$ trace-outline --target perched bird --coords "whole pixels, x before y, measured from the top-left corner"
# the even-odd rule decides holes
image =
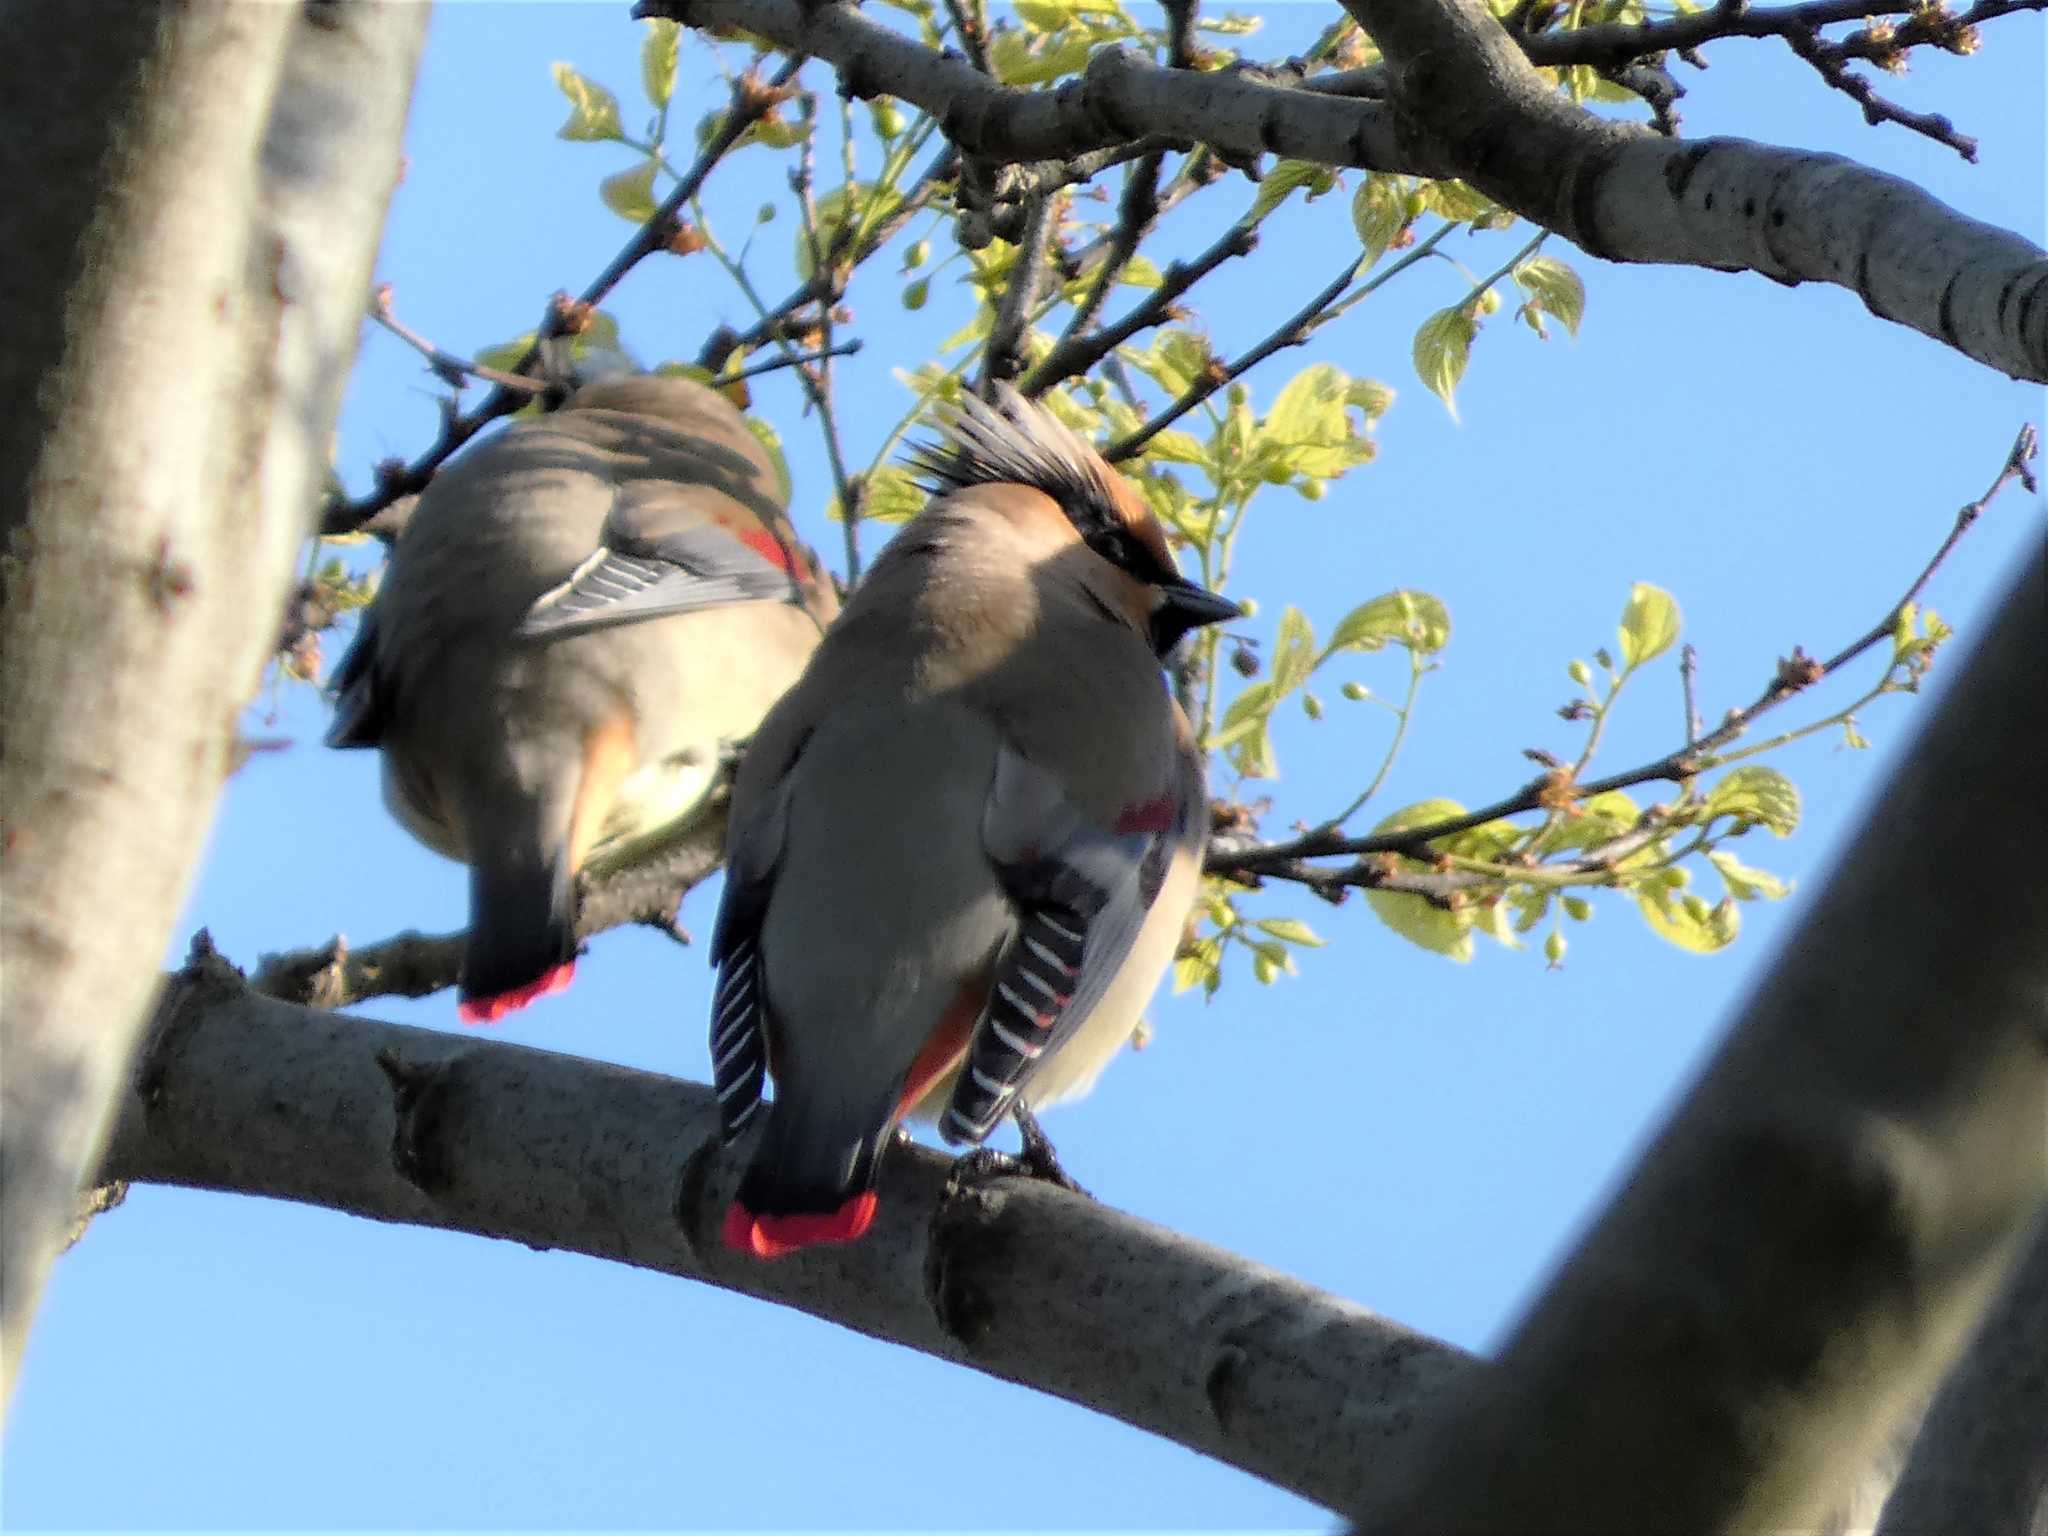
[[[764,1074],[776,1081],[758,1144],[722,1230],[726,1243],[762,1257],[861,1236],[873,1221],[878,1155],[904,1116],[934,1118],[948,1143],[980,1144],[1007,1112],[1081,1093],[1130,1035],[1178,943],[1196,891],[1208,822],[1202,758],[1161,674],[1162,659],[1188,629],[1238,615],[1237,606],[1178,575],[1160,527],[1138,495],[1081,437],[1007,389],[993,408],[971,397],[944,422],[947,438],[915,456],[933,499],[883,551],[797,684],[763,721],[737,776],[728,834],[728,874],[711,953],[718,970],[710,1023],[714,1080],[728,1145],[763,1112]]]
[[[586,384],[555,413],[517,423],[444,467],[421,497],[395,547],[382,587],[333,678],[338,700],[329,745],[381,748],[386,805],[419,841],[471,867],[470,924],[461,971],[459,1012],[466,1022],[489,1022],[569,983],[576,952],[575,874],[589,859],[620,857],[689,816],[718,776],[721,743],[750,735],[770,705],[796,679],[838,606],[830,580],[793,535],[773,465],[737,410],[716,392],[682,378],[633,375]]]

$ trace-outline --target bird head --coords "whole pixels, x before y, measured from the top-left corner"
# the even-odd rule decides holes
[[[913,448],[909,460],[930,493],[939,496],[983,486],[1016,485],[1038,492],[1058,507],[1068,533],[1109,569],[1102,572],[1124,613],[1162,659],[1190,629],[1241,616],[1239,605],[1188,580],[1177,568],[1159,522],[1136,490],[1079,434],[1007,385],[997,384],[993,404],[965,394],[960,405],[939,407],[940,441]]]

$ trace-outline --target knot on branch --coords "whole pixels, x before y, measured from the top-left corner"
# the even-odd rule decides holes
[[[396,1048],[379,1050],[374,1060],[393,1091],[394,1127],[391,1154],[394,1169],[401,1179],[430,1198],[448,1186],[451,1168],[444,1134],[451,1063],[442,1061],[424,1063],[408,1062]]]

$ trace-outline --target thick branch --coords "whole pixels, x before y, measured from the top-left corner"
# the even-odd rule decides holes
[[[1969,220],[1911,184],[1844,159],[1724,138],[1678,143],[1600,119],[1563,99],[1542,78],[1480,0],[1346,0],[1346,7],[1375,38],[1392,69],[1405,155],[1444,162],[1487,195],[1605,259],[1749,270],[1783,282],[1824,281],[1851,289],[1879,316],[1909,326],[2009,375],[2048,382],[2048,256],[2019,235]]]
[[[640,0],[635,15],[671,18],[694,28],[750,30],[781,47],[826,59],[855,97],[890,94],[934,114],[949,139],[968,155],[1004,162],[1066,160],[1156,134],[1174,143],[1202,141],[1239,163],[1266,153],[1333,164],[1394,167],[1395,145],[1390,121],[1378,104],[1309,95],[1264,81],[1255,72],[1213,73],[1158,68],[1137,52],[1114,47],[1097,52],[1082,75],[1049,92],[998,85],[962,57],[941,55],[849,6],[789,0]]]
[[[1930,1390],[2002,1281],[2048,1197],[2041,1138],[2048,1113],[2048,893],[2036,866],[2048,829],[2037,773],[2048,756],[2048,707],[2039,688],[2041,594],[2048,589],[2048,551],[2035,551],[1968,662],[1698,1086],[1506,1346],[1499,1365],[1442,1419],[1397,1495],[1372,1509],[1372,1532],[1805,1530],[1839,1497],[1900,1411]]]
[[[737,1169],[719,1154],[716,1106],[709,1089],[587,1060],[300,1009],[258,996],[210,952],[172,981],[103,1172],[104,1179],[177,1183],[304,1201],[381,1220],[412,1222],[602,1257],[742,1291],[1088,1406],[1226,1461],[1329,1506],[1351,1505],[1420,1415],[1469,1364],[1461,1352],[1265,1268],[1037,1181],[1008,1180],[948,1193],[946,1158],[906,1146],[887,1155],[877,1226],[861,1243],[767,1265],[724,1249],[717,1234]]]
[[[2048,1531],[2048,1361],[2048,1219],[2038,1224],[2025,1257],[1930,1407],[1902,1476],[1885,1504],[1876,1536],[2001,1536]]]
[[[10,275],[0,294],[1,501],[8,532],[0,647],[6,666],[0,795],[6,811],[4,1114],[0,1114],[0,1201],[6,1207],[0,1348],[11,1387],[48,1260],[66,1236],[159,977],[157,965],[236,749],[234,721],[269,651],[328,460],[328,439],[358,334],[425,21],[425,8],[404,4],[229,6],[137,0],[94,5],[89,26],[69,8],[10,0],[0,67],[8,130],[0,136],[0,244]]]
[[[1064,160],[1153,135],[1210,145],[1231,163],[1250,163],[1265,152],[1328,164],[1463,177],[1507,207],[1608,259],[1755,271],[1782,282],[1825,281],[1852,289],[1878,316],[1910,326],[2008,374],[2048,382],[2048,256],[2025,238],[1966,218],[1911,184],[1838,157],[1721,138],[1679,143],[1597,118],[1556,94],[1479,0],[1349,0],[1393,66],[1396,106],[1306,90],[1251,70],[1215,74],[1159,68],[1128,49],[1099,49],[1081,75],[1048,92],[1000,86],[959,57],[946,57],[842,4],[807,6],[799,0],[643,0],[637,10],[702,27],[744,29],[829,61],[855,95],[894,94],[932,112],[963,151],[993,161]]]

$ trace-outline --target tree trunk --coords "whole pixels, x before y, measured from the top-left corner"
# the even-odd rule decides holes
[[[1719,1532],[1811,1529],[1842,1496],[1902,1412],[1929,1394],[2010,1269],[2048,1192],[2041,1135],[2048,1116],[2048,889],[2036,865],[2048,838],[2048,807],[2036,781],[2048,754],[2048,701],[2039,687],[2048,550],[2034,551],[1996,617],[1699,1085],[1505,1346],[1499,1361],[1434,1428],[1410,1474],[1364,1524],[1369,1532]]]
[[[0,238],[10,277],[0,288],[0,516],[4,516],[4,706],[0,790],[4,795],[4,1125],[0,1125],[0,1347],[10,1396],[44,1273],[71,1222],[80,1179],[93,1167],[228,765],[237,716],[275,639],[287,586],[328,462],[328,440],[355,347],[424,27],[425,6],[337,0],[275,5],[199,0],[97,0],[89,14],[44,0],[0,2],[0,94],[9,118],[0,139]]]

